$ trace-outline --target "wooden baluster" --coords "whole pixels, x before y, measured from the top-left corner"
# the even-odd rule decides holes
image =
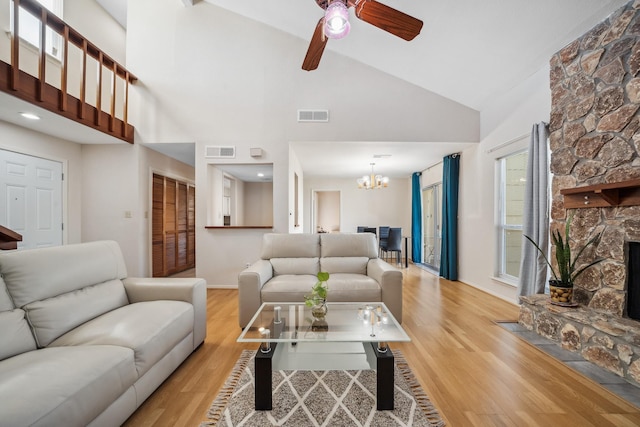
[[[37,100],[41,102],[44,100],[44,87],[46,80],[46,33],[47,11],[43,6],[41,10],[39,37],[40,40],[39,53],[38,82],[37,83]]]
[[[63,46],[63,53],[61,75],[61,84],[59,106],[60,111],[67,111],[67,91],[68,69],[68,56],[69,34],[69,27],[65,25],[63,33],[63,37],[64,41]]]
[[[80,92],[80,103],[78,113],[78,117],[83,120],[84,116],[84,108],[86,101],[86,85],[87,63],[87,40],[83,38],[82,45],[83,54],[82,69],[81,83]]]
[[[130,75],[127,70],[125,73],[125,93],[123,117],[123,135],[126,139],[128,136],[128,112],[129,90],[129,83]]]
[[[13,19],[14,24],[11,42],[11,80],[10,85],[12,90],[17,91],[19,83],[19,50],[20,46],[19,39],[19,20],[20,0],[14,0]]]
[[[116,92],[117,78],[117,64],[114,60],[113,65],[112,87],[111,106],[110,110],[109,131],[113,132],[114,128],[115,114]]]
[[[98,79],[97,90],[96,107],[96,111],[95,124],[100,127],[101,123],[101,116],[102,92],[103,70],[103,52],[99,50],[98,59]]]

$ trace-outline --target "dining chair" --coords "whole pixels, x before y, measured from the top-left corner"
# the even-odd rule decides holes
[[[376,228],[374,227],[366,227],[364,230],[364,232],[374,233],[372,234],[377,235]]]
[[[389,229],[389,234],[387,239],[386,252],[391,252],[391,257],[393,261],[393,255],[396,254],[396,264],[401,263],[402,259],[402,228],[398,227],[393,227]]]
[[[379,226],[379,256],[382,257],[382,255],[386,253],[387,242],[390,228],[389,226]]]

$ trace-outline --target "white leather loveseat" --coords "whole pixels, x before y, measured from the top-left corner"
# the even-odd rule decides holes
[[[325,271],[331,273],[327,283],[329,288],[327,301],[344,302],[384,302],[396,319],[402,323],[402,291],[403,279],[401,271],[378,258],[378,247],[375,235],[371,233],[287,234],[268,233],[263,236],[261,259],[240,273],[238,281],[239,295],[239,322],[241,329],[246,326],[263,302],[304,302],[304,294],[309,294],[311,287],[318,281],[316,276],[319,271]]]
[[[120,247],[114,241],[101,241],[88,243],[30,250],[0,252],[0,426],[116,426],[122,424],[163,381],[204,341],[206,330],[206,283],[201,279],[128,279]]]

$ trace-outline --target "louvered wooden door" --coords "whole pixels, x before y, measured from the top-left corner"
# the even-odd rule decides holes
[[[195,267],[195,188],[190,184],[159,175],[153,174],[152,233],[153,277],[164,277],[191,268]]]

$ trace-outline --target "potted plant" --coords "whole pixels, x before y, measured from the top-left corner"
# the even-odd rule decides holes
[[[552,303],[560,305],[573,305],[573,289],[576,278],[589,268],[598,263],[604,260],[599,258],[577,269],[577,262],[588,247],[598,243],[603,233],[599,233],[588,241],[580,248],[576,248],[577,254],[572,261],[570,242],[570,226],[572,218],[571,215],[566,221],[564,237],[557,229],[551,233],[552,243],[555,249],[555,257],[557,265],[557,270],[555,270],[543,250],[528,236],[524,235],[535,247],[543,257],[552,272],[553,278],[549,280],[550,298]]]
[[[328,287],[326,282],[329,278],[329,272],[319,272],[317,275],[318,282],[313,286],[309,295],[305,295],[305,305],[312,308],[312,315],[316,318],[323,318],[326,314],[327,311],[326,302]]]

